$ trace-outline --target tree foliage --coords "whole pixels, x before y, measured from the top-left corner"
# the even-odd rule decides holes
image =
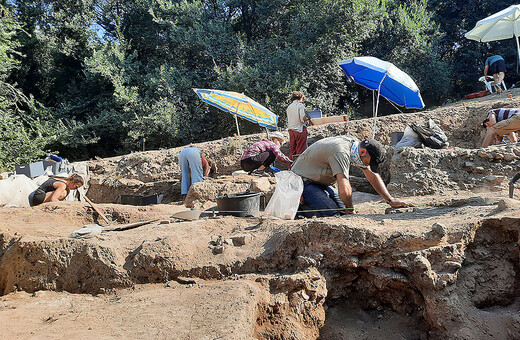
[[[6,140],[22,140],[19,157],[2,152],[4,167],[19,161],[31,159],[47,150],[56,151],[72,160],[114,155],[140,149],[142,139],[147,137],[147,148],[163,148],[228,136],[236,131],[232,116],[199,101],[192,88],[212,88],[242,92],[269,108],[280,116],[280,126],[285,126],[285,112],[291,92],[298,89],[306,94],[308,109],[320,109],[328,114],[345,114],[347,104],[360,115],[366,106],[371,106],[371,93],[357,85],[350,83],[338,65],[340,61],[356,56],[371,55],[391,62],[405,71],[415,80],[427,105],[437,105],[478,89],[477,80],[482,71],[483,55],[486,50],[494,50],[504,55],[511,65],[515,59],[515,46],[512,40],[483,45],[465,39],[464,34],[480,19],[500,9],[487,0],[196,0],[12,0],[4,4],[7,10],[1,21],[0,68],[3,90],[0,104],[2,109],[0,150],[15,150]],[[240,120],[241,133],[258,132],[260,127]]]

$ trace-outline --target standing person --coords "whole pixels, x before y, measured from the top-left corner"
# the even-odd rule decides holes
[[[183,200],[185,199],[191,185],[195,183],[203,181],[203,177],[207,177],[215,172],[215,166],[211,161],[206,159],[199,149],[195,147],[189,147],[182,150],[179,155],[179,165],[181,169],[181,195]]]
[[[352,199],[352,190],[349,179],[349,172],[351,164],[360,168],[373,187],[389,205],[395,208],[412,206],[414,205],[392,199],[382,179],[378,173],[378,164],[384,161],[384,149],[378,141],[371,139],[360,141],[354,137],[349,135],[324,138],[314,143],[296,160],[291,170],[303,178],[304,182],[303,199],[303,208],[310,211],[302,213],[307,217],[318,216],[318,217],[331,216],[338,214],[354,214],[354,209]],[[339,193],[331,185],[336,181]]]
[[[493,85],[500,86],[505,76],[506,71],[506,67],[504,59],[499,55],[493,55],[489,52],[487,60],[485,61],[484,76],[487,77],[488,73],[492,75],[494,79]]]
[[[64,200],[71,190],[75,190],[84,185],[84,181],[82,177],[78,174],[74,174],[69,177],[61,179],[60,178],[52,177],[47,180],[35,190],[34,194],[31,201],[31,205],[34,206],[44,203],[49,202],[55,202]]]
[[[303,104],[305,97],[300,91],[293,91],[291,99],[291,103],[287,109],[287,115],[290,145],[290,152],[289,157],[292,161],[294,154],[298,155],[304,152],[307,148],[307,129],[304,123],[308,120],[305,114],[305,108]]]
[[[483,148],[491,145],[496,137],[502,138],[506,134],[511,142],[516,143],[517,139],[515,132],[520,130],[520,109],[516,108],[500,108],[488,111],[487,118],[483,121],[482,126],[487,129],[482,145]]]
[[[276,159],[288,165],[292,164],[291,160],[281,152],[280,147],[285,141],[283,134],[278,131],[269,133],[268,138],[271,140],[264,140],[254,143],[245,151],[241,158],[241,169],[250,173],[256,172],[258,174],[263,174],[265,170],[270,171],[270,166]]]

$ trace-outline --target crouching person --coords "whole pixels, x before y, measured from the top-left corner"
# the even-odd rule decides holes
[[[395,208],[400,207],[408,207],[414,205],[393,199],[389,193],[382,179],[378,173],[378,165],[384,161],[384,149],[378,141],[371,139],[360,141],[351,136],[338,136],[323,139],[313,144],[299,156],[293,165],[292,170],[304,179],[303,202],[302,208],[304,216],[308,217],[319,216],[317,217],[332,216],[338,214],[351,214],[355,212],[352,200],[352,190],[349,179],[349,172],[351,164],[360,168],[373,187],[389,205]],[[338,186],[338,191],[331,186],[335,181]]]
[[[52,177],[47,180],[39,187],[36,190],[32,196],[31,205],[34,206],[44,203],[49,202],[55,202],[65,200],[70,191],[77,189],[84,185],[84,181],[82,177],[78,174],[74,174],[69,177],[61,179],[61,178]]]
[[[269,133],[269,140],[262,140],[251,145],[244,153],[241,158],[241,169],[252,174],[262,174],[266,171],[273,171],[270,167],[273,162],[277,159],[282,162],[290,166],[292,162],[288,157],[281,152],[280,147],[285,141],[285,138],[282,133],[278,131]]]

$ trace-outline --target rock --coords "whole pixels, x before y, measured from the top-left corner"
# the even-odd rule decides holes
[[[401,237],[402,235],[402,233],[398,231],[395,232],[391,234],[393,235],[390,235],[394,238]]]
[[[447,235],[447,231],[446,227],[439,223],[434,223],[432,226],[432,231],[438,234],[439,236],[443,237]]]
[[[224,246],[217,246],[213,248],[213,253],[216,254],[222,254],[224,252],[225,248]]]
[[[300,255],[300,256],[297,257],[297,266],[306,268],[304,267],[316,266],[317,264],[316,260],[312,258],[305,256]]]
[[[465,166],[469,168],[473,168],[474,167],[474,163],[472,162],[468,162],[470,161],[466,162],[465,161]]]
[[[508,161],[512,161],[516,159],[517,158],[515,154],[513,153],[506,153],[504,156],[504,160]]]
[[[501,184],[506,178],[505,176],[489,175],[484,178],[484,179],[491,184],[496,185]]]
[[[261,178],[257,178],[251,181],[250,191],[261,192],[269,192],[271,189],[271,184],[268,177],[262,177]]]
[[[414,267],[415,267],[422,270],[431,270],[431,264],[427,258],[421,255],[417,255],[414,259],[413,262]]]
[[[242,235],[237,235],[231,236],[231,239],[234,245],[237,245],[242,246],[247,244],[251,239],[251,235],[249,234],[240,234]]]
[[[489,157],[488,153],[483,150],[485,149],[480,149],[477,154],[480,157],[485,159],[489,158]]]
[[[461,263],[453,261],[445,261],[443,265],[444,269],[450,272],[454,272],[458,270],[462,267]]]
[[[186,277],[178,277],[174,280],[181,284],[195,284],[198,282],[195,279]]]
[[[501,199],[498,203],[497,209],[498,211],[511,210],[515,204],[516,206],[518,201],[513,199],[507,198],[503,199]]]

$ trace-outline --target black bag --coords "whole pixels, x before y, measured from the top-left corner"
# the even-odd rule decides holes
[[[434,129],[419,125],[413,122],[410,126],[413,130],[419,137],[425,146],[436,149],[440,149],[448,146],[448,140],[444,133],[437,132]]]

